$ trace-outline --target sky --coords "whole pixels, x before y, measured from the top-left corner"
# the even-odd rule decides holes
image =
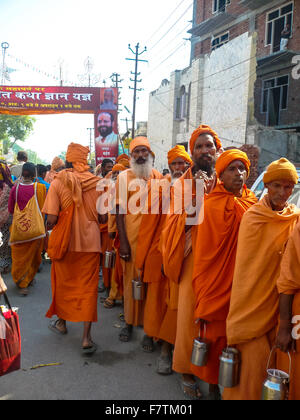
[[[136,117],[137,121],[147,121],[149,96],[150,92],[158,88],[163,79],[170,79],[170,73],[178,69],[183,69],[189,65],[190,55],[190,44],[188,31],[191,27],[193,0],[117,0],[113,1],[89,0],[0,0],[1,23],[0,28],[0,43],[9,42],[6,57],[6,66],[17,70],[10,74],[10,80],[7,85],[59,86],[59,69],[62,67],[64,86],[86,85],[85,64],[87,57],[91,58],[94,87],[104,87],[103,80],[106,80],[106,86],[111,85],[110,76],[114,73],[119,73],[122,78],[121,103],[131,111],[133,107],[133,91],[128,88],[134,86],[130,79],[134,70],[134,62],[125,58],[135,58],[128,45],[134,50],[138,42],[143,52],[145,46],[148,50],[139,57],[149,63],[139,63],[140,77],[142,81],[138,86],[144,90],[138,93],[137,112]],[[92,115],[80,115],[65,114],[53,116],[36,116],[35,131],[26,141],[24,147],[36,151],[40,157],[50,163],[55,156],[66,149],[68,144],[73,141],[85,145],[90,144],[90,130],[94,124]],[[125,117],[131,119],[131,114],[124,110],[119,115],[120,132],[125,132]]]

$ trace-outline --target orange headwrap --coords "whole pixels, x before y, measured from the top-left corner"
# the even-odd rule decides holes
[[[58,157],[55,157],[52,162],[51,169],[51,170],[55,171],[65,166],[64,161]]]
[[[117,164],[113,167],[112,172],[121,172],[126,170],[126,167],[121,164]]]
[[[195,144],[200,135],[204,134],[208,134],[212,136],[214,138],[217,150],[221,149],[222,147],[222,143],[216,132],[210,127],[207,125],[202,124],[204,125],[201,125],[192,133],[190,141],[190,148],[192,155],[193,153]]]
[[[128,155],[124,154],[120,155],[116,160],[116,163],[119,164],[123,165],[125,168],[129,168],[130,166],[130,159]]]
[[[297,172],[296,168],[290,161],[285,158],[282,158],[279,160],[271,163],[268,167],[263,179],[264,183],[267,184],[273,181],[278,180],[285,180],[293,182],[294,184],[298,184],[299,176]]]
[[[67,161],[73,164],[73,168],[77,171],[80,172],[84,172],[88,170],[89,170],[89,168],[87,160],[88,154],[90,153],[90,149],[79,144],[73,143],[71,143],[68,147],[66,158]]]
[[[245,164],[249,177],[250,171],[251,163],[246,153],[245,153],[238,149],[231,149],[221,154],[216,163],[215,168],[218,178],[232,162],[237,160],[242,162]]]
[[[137,137],[131,141],[130,146],[130,155],[136,147],[143,146],[149,149],[150,152],[152,152],[151,149],[150,144],[147,138],[145,137],[140,137],[142,136],[138,137]]]
[[[192,160],[189,155],[186,151],[184,146],[180,145],[176,145],[175,147],[168,152],[168,164],[170,165],[175,159],[180,158],[184,159],[184,160],[190,164],[194,163],[192,161]]]

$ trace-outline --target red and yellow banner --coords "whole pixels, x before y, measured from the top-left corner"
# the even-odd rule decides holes
[[[106,157],[115,161],[119,153],[118,114],[118,88],[112,88],[72,87],[18,86],[0,86],[0,114],[19,115],[59,114],[68,113],[95,114],[95,153],[96,163],[100,164]]]
[[[44,114],[77,113],[95,113],[100,110],[101,96],[101,88],[66,87],[18,86],[0,86],[0,114],[21,115]]]

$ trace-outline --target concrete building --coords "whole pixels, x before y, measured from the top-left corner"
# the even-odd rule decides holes
[[[159,88],[150,94],[148,134],[155,150],[166,153],[171,147],[179,143],[187,145],[191,132],[201,123],[209,123],[219,134],[225,147],[242,147],[254,145],[259,146],[260,156],[258,167],[259,172],[271,161],[282,156],[287,156],[295,162],[300,161],[300,68],[296,79],[295,65],[300,61],[300,1],[272,0],[194,0],[193,24],[191,30],[191,60],[189,68],[174,71],[168,80],[164,80]],[[286,25],[290,25],[290,31],[287,47],[282,46],[282,31]],[[167,165],[161,161],[161,166]]]

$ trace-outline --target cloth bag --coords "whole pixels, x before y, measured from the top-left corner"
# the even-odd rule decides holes
[[[45,237],[46,235],[43,216],[40,210],[37,198],[37,183],[35,183],[34,188],[34,195],[28,202],[24,210],[21,211],[18,205],[17,198],[19,185],[17,186],[16,193],[16,202],[14,212],[10,238],[9,245],[28,242]]]
[[[3,307],[0,306],[0,320],[1,324],[0,335],[0,377],[12,372],[20,369],[21,365],[21,339],[19,323],[19,317],[17,313],[13,311],[6,294],[3,294],[8,310],[3,310]]]

